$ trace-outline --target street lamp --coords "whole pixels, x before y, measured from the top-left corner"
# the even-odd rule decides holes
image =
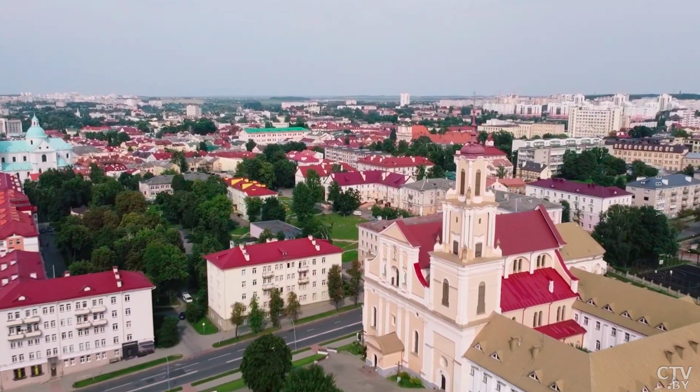
[[[203,334],[206,334],[206,323],[204,322],[202,322],[203,332]]]

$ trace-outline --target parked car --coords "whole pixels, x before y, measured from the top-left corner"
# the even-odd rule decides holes
[[[361,216],[362,214],[363,213],[359,210],[357,210],[353,212],[353,215],[357,216]]]
[[[182,295],[182,299],[187,303],[192,303],[193,301],[193,299],[191,295],[187,292],[183,292]]]
[[[179,320],[185,320],[186,316],[185,312],[180,312],[178,316]]]

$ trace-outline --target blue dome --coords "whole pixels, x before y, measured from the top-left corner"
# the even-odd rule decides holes
[[[32,119],[31,126],[27,131],[25,138],[39,138],[44,139],[48,137],[45,132],[43,128],[39,125],[39,121],[35,115]]]

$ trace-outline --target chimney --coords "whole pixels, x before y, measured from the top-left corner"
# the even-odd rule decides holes
[[[7,285],[9,282],[10,281],[6,278],[3,278],[2,281],[2,286]]]
[[[553,280],[549,280],[549,285],[548,289],[550,293],[553,293],[554,291],[554,282]]]
[[[4,264],[0,264],[0,271],[3,271],[7,269],[7,264],[3,263]]]
[[[686,176],[685,179],[687,182],[691,182],[692,181],[692,177],[688,176]]]
[[[308,239],[311,240],[313,240],[314,236],[313,238],[313,235],[308,235]]]
[[[37,274],[35,273],[30,273],[30,278],[35,279],[37,279]]]
[[[120,275],[121,274],[117,273],[115,275],[116,280],[120,280]]]
[[[533,360],[536,359],[541,349],[541,347],[539,346],[533,346],[530,351],[531,351],[531,355]]]
[[[67,269],[64,273],[64,277],[69,277],[70,275],[70,273]]]
[[[117,280],[117,287],[120,288],[122,287],[122,282],[121,280]]]
[[[510,342],[510,347],[511,351],[514,351],[515,348],[520,346],[521,342],[521,341],[520,337],[511,337]]]
[[[13,281],[17,279],[18,277],[19,276],[15,274],[11,276],[11,280]]]
[[[118,272],[118,267],[116,266],[112,266],[112,270],[114,274],[117,274]]]
[[[316,251],[320,251],[320,245],[316,244],[315,247]]]
[[[245,244],[241,243],[240,242],[239,247],[242,251],[244,249],[244,245]]]
[[[246,261],[250,261],[250,256],[246,253],[244,253],[244,256]]]

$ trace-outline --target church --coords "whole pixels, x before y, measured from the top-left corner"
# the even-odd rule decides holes
[[[494,194],[485,187],[489,164],[484,146],[472,142],[455,154],[457,173],[456,187],[448,191],[442,205],[442,219],[409,226],[399,219],[380,232],[376,254],[364,260],[363,335],[367,350],[366,364],[385,377],[401,371],[420,379],[426,387],[452,392],[590,391],[599,390],[644,392],[666,382],[656,377],[656,369],[665,363],[655,363],[674,347],[688,347],[683,362],[700,359],[689,354],[698,340],[688,341],[687,336],[700,330],[700,306],[626,284],[603,276],[607,266],[603,258],[604,250],[582,229],[574,223],[554,224],[543,205],[527,212],[499,213]],[[583,364],[578,372],[561,365],[575,356],[584,364],[595,361],[603,369],[613,369],[610,364],[623,357],[636,357],[632,352],[655,357],[648,365],[617,372],[618,379],[606,377],[611,388],[596,389],[603,371],[593,372]]]
[[[38,175],[50,169],[64,168],[73,164],[73,153],[71,145],[60,138],[52,138],[48,136],[40,125],[38,119],[34,116],[31,123],[31,127],[27,130],[24,140],[16,140],[0,141],[0,151],[1,171],[15,175],[21,181],[32,178],[31,175]]]

